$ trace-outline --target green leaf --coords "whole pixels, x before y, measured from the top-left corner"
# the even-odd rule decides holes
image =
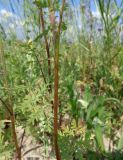
[[[95,126],[95,133],[97,142],[99,146],[102,151],[105,151],[104,142],[103,141],[103,137],[102,130],[100,126]]]
[[[83,109],[87,109],[87,106],[90,104],[88,102],[82,99],[79,99],[78,102],[81,103]]]
[[[119,140],[117,149],[119,150],[123,149],[123,135],[122,135]]]
[[[90,86],[86,86],[85,89],[84,93],[83,98],[85,101],[90,101],[92,97],[91,90],[90,91]]]
[[[47,29],[42,33],[41,33],[32,41],[36,42],[40,39],[44,37],[43,36],[48,34],[49,30],[49,28]]]
[[[62,29],[63,31],[67,30],[67,26],[63,21],[62,23]]]
[[[33,3],[39,8],[45,8],[49,7],[49,0],[35,0]]]
[[[39,9],[41,6],[41,1],[40,0],[36,0],[33,2]]]

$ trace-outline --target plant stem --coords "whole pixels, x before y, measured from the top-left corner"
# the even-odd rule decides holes
[[[14,115],[10,117],[12,124],[12,128],[13,140],[15,144],[17,156],[18,160],[21,160],[21,148],[20,148],[18,143],[16,131],[15,126],[15,119]]]
[[[60,151],[59,152],[58,141],[58,114],[59,100],[58,96],[59,80],[59,51],[60,39],[60,35],[62,20],[63,13],[65,2],[65,0],[63,0],[62,3],[62,7],[60,13],[60,22],[59,20],[58,30],[54,36],[55,36],[54,39],[55,40],[54,43],[54,53],[55,51],[54,63],[55,67],[54,65],[54,143],[56,158],[57,160],[61,160]]]
[[[7,112],[6,113],[8,118],[10,118],[11,122],[11,127],[13,139],[15,146],[18,160],[21,160],[21,148],[20,148],[18,143],[16,131],[15,126],[15,118],[13,108],[12,101],[11,90],[10,90],[6,92],[7,97],[8,95],[7,99],[8,103],[7,103],[3,100],[0,98],[0,100],[3,104],[6,109]],[[8,76],[6,66],[4,55],[3,43],[1,40],[0,53],[0,60],[3,66],[3,74],[4,84],[5,88],[9,88],[8,80],[7,78]]]
[[[58,110],[59,102],[58,95],[58,91],[59,77],[58,72],[59,74],[59,36],[57,39],[57,43],[55,45],[55,60],[54,64],[55,62],[54,74],[55,78],[54,76],[54,144],[56,156],[56,159],[59,160],[61,159],[58,146]]]
[[[50,57],[51,59],[50,54],[50,50],[47,38],[46,34],[44,33],[45,31],[45,26],[44,21],[43,10],[44,9],[40,8],[40,17],[41,21],[42,31],[44,34],[45,45],[47,54],[48,64],[48,70],[49,78],[51,78],[51,60]],[[52,92],[51,82],[50,81],[49,88],[49,92]]]

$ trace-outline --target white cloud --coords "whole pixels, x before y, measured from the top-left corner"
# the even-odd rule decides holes
[[[14,15],[10,12],[5,10],[5,9],[1,9],[3,10],[0,10],[0,14],[6,18],[8,17],[12,17]]]
[[[1,10],[0,11],[0,23],[4,29],[7,36],[7,37],[11,37],[11,35],[16,35],[16,37],[20,40],[24,40],[26,39],[27,31],[26,33],[25,28],[31,31],[28,34],[28,35],[30,38],[34,38],[35,36],[34,26],[33,28],[32,25],[30,21],[29,21],[30,23],[26,25],[29,25],[25,27],[25,25],[28,20],[27,18],[27,20],[23,18],[21,18],[17,15],[4,9],[3,9]]]
[[[24,34],[25,36],[24,32],[24,28],[23,26],[24,24],[24,20],[21,20],[20,17],[19,17],[11,12],[8,11],[4,9],[3,9],[1,10],[0,11],[0,22],[4,29],[6,34],[7,34],[8,37],[12,35],[14,33],[17,37],[19,39],[24,39]]]
[[[100,12],[98,11],[92,11],[92,14],[94,18],[100,19],[101,17]]]
[[[9,25],[11,29],[14,29],[15,28],[14,24],[11,24]]]

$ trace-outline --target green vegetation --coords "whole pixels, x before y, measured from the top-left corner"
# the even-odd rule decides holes
[[[123,148],[123,93],[123,47],[121,33],[123,32],[120,24],[123,22],[123,0],[120,4],[115,0],[97,0],[93,1],[96,8],[97,12],[93,12],[91,8],[91,0],[87,0],[75,3],[75,1],[43,0],[36,0],[32,1],[28,0],[23,2],[22,8],[24,13],[22,17],[24,22],[23,29],[25,34],[23,40],[19,40],[13,32],[8,36],[5,28],[0,24],[0,104],[0,158],[3,157],[3,160],[11,160],[15,159],[22,160],[24,153],[23,154],[24,137],[28,135],[34,138],[38,144],[44,144],[46,154],[49,154],[48,149],[52,148],[53,157],[58,160],[123,160],[123,154],[122,152]],[[20,6],[19,0],[15,5],[11,3],[12,8]],[[22,128],[23,133],[18,133],[19,128]]]

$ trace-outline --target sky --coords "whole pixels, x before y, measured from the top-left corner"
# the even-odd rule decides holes
[[[24,19],[22,6],[23,0],[0,0],[0,24],[2,24],[6,30],[7,33],[8,31],[8,35],[13,29],[17,35],[17,36],[19,39],[23,39],[24,35],[23,27]],[[94,16],[98,17],[99,15],[99,13],[98,13],[94,4],[94,0],[91,0],[91,8]],[[83,1],[81,0],[70,0],[74,2],[74,6],[76,6],[81,2]],[[117,0],[117,3],[120,4],[122,0]]]
[[[17,15],[21,15],[20,14],[22,7],[23,0],[0,0],[0,10],[4,9],[11,12],[15,12]],[[91,7],[94,12],[96,9],[94,4],[94,0],[91,0]],[[83,1],[81,0],[71,0],[74,1],[74,2],[76,5],[80,3],[79,2]],[[118,4],[120,4],[122,0],[116,0]],[[18,1],[19,3],[19,8],[18,5]],[[15,6],[12,5],[13,3],[14,5]]]

